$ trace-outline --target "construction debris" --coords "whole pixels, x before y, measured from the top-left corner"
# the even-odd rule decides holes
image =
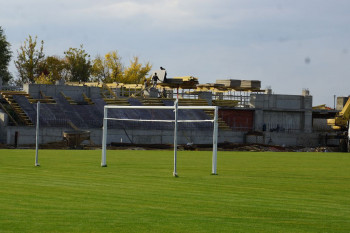
[[[261,87],[261,81],[257,80],[242,80],[241,83],[241,88],[257,89],[260,89]]]
[[[239,151],[262,152],[339,152],[339,147],[326,147],[322,146],[318,147],[284,147],[275,145],[253,144],[246,144],[224,143],[218,143],[218,151]],[[173,150],[173,144],[141,144],[119,143],[112,143],[108,146],[108,150]],[[202,144],[198,145],[194,144],[187,144],[185,145],[179,145],[177,150],[208,151],[212,151],[212,144]],[[60,141],[44,144],[40,144],[40,149],[70,149],[66,141]],[[91,150],[100,149],[100,146],[86,144],[79,148],[84,149]],[[24,145],[19,148],[22,149],[34,149],[36,145]],[[4,149],[7,148],[14,148],[10,145],[0,144],[0,148]]]
[[[241,80],[231,79],[227,79],[225,80],[216,80],[216,84],[221,84],[227,87],[238,90],[243,89],[250,89],[254,90],[262,88],[261,87],[261,81],[257,80]]]
[[[224,80],[216,80],[216,84],[221,84],[227,87],[234,88],[242,87],[241,86],[241,80],[231,79],[228,79]]]

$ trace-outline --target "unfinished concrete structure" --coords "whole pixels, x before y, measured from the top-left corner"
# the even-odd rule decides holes
[[[269,92],[260,91],[260,82],[258,89],[246,91],[242,89],[230,95],[214,92],[208,89],[191,92],[191,96],[185,91],[176,93],[171,89],[167,89],[167,98],[141,98],[134,94],[140,91],[135,89],[132,93],[129,86],[129,95],[127,88],[115,86],[114,88],[83,85],[47,85],[27,84],[23,86],[23,93],[1,91],[1,95],[3,106],[0,110],[0,143],[21,145],[34,144],[35,140],[35,129],[34,125],[36,114],[36,101],[42,102],[41,113],[40,143],[44,143],[61,141],[64,130],[82,129],[91,131],[90,140],[97,145],[101,144],[102,131],[103,105],[110,104],[129,105],[133,106],[142,105],[173,105],[174,97],[179,94],[179,105],[219,105],[219,143],[225,142],[238,143],[258,143],[276,145],[294,146],[298,145],[307,146],[316,146],[320,143],[319,132],[313,132],[312,103],[312,96],[306,94],[302,95],[276,95]],[[115,142],[138,144],[173,144],[173,129],[171,124],[153,124],[125,123],[115,122],[110,125],[108,133],[108,143]],[[193,143],[198,144],[212,144],[212,124],[202,123],[200,124],[184,124],[179,130],[179,144]],[[119,114],[130,118],[141,117],[151,118],[155,116],[166,119],[171,116],[167,113],[156,113],[152,111],[135,111],[129,112],[124,111],[112,113],[115,117]],[[200,110],[182,112],[182,118],[199,119],[209,119],[211,113]]]

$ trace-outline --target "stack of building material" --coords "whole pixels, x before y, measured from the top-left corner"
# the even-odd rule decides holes
[[[219,89],[224,89],[226,88],[224,84],[212,83],[207,83],[205,84],[201,84],[197,85],[197,90],[200,91],[206,90]]]
[[[237,100],[213,100],[212,103],[212,105],[216,106],[225,107],[236,107],[238,105],[239,101]]]
[[[231,79],[228,79],[224,80],[216,80],[216,84],[221,84],[225,86],[227,88],[231,88],[237,90],[256,90],[261,88],[261,81],[257,80],[241,80]]]
[[[183,82],[183,80],[181,79],[170,78],[166,80],[168,81],[165,83],[174,84],[182,84]]]
[[[241,80],[241,88],[254,89],[260,89],[261,87],[261,81],[257,80]]]
[[[191,89],[195,89],[197,84],[199,83],[198,80],[199,79],[192,76],[183,76],[185,77],[180,77],[168,78],[165,83],[159,83],[159,85],[174,88]]]
[[[233,88],[237,88],[241,86],[241,80],[229,79],[225,79],[227,80],[216,80],[217,85],[218,84],[222,84],[226,86],[227,87]]]

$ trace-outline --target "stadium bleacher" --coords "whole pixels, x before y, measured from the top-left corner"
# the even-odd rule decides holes
[[[65,127],[69,128],[73,125],[79,129],[98,128],[102,128],[103,119],[104,105],[108,104],[104,98],[95,98],[90,100],[95,104],[91,104],[83,102],[74,104],[73,105],[70,99],[63,95],[59,95],[55,97],[52,97],[54,104],[45,102],[41,104],[40,118],[41,126],[46,127]],[[174,114],[172,110],[138,109],[110,109],[107,117],[114,118],[141,119],[151,119],[174,120]],[[108,128],[135,129],[151,129],[168,130],[173,128],[173,123],[145,122],[121,121],[108,121]],[[14,99],[33,123],[36,121],[36,103],[30,102],[26,96],[20,95],[13,95]],[[181,110],[179,113],[179,119],[190,119],[194,120],[205,119],[210,119],[210,116],[202,110]],[[179,128],[193,128],[198,130],[209,128],[212,124],[208,122],[202,122],[200,123],[183,123],[179,124]],[[140,99],[130,97],[126,99],[131,106],[137,106],[148,105],[147,100],[144,104]],[[159,105],[171,106],[174,105],[174,100],[169,99],[167,100],[152,101],[152,103],[159,102]],[[125,104],[125,99],[122,103]]]

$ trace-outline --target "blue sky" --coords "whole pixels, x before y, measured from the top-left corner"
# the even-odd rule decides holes
[[[112,0],[59,0],[14,0],[10,1],[0,0],[0,23],[12,47],[14,58],[18,48],[29,35],[38,36],[38,40],[44,40],[44,48],[46,55],[58,55],[63,56],[63,52],[71,47],[78,47],[81,43],[93,59],[98,54],[102,55],[116,49],[127,64],[133,56],[138,56],[142,62],[150,61],[155,70],[162,66],[167,68],[169,77],[191,75],[198,77],[202,84],[225,78],[262,80],[262,88],[270,86],[275,94],[301,94],[302,88],[308,88],[314,100],[313,105],[325,104],[333,108],[333,95],[346,96],[350,94],[350,13],[350,1],[340,0],[335,1],[327,0],[220,0],[133,0],[126,1]],[[17,74],[13,63],[10,72]]]

